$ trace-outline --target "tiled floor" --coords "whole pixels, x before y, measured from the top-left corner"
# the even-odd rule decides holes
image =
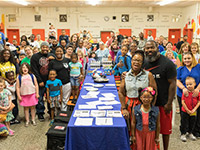
[[[20,124],[11,126],[12,129],[15,130],[15,135],[12,137],[10,136],[6,138],[0,139],[0,150],[45,150],[47,141],[45,133],[46,133],[49,127],[49,118],[46,114],[44,122],[39,122],[37,119],[37,126],[30,125],[29,127],[24,127],[24,121]],[[180,118],[178,114],[176,114],[175,124],[173,128],[173,133],[171,136],[170,141],[170,145],[169,150],[199,150],[200,148],[200,139],[196,141],[192,141],[188,140],[189,141],[184,143],[180,141],[179,136],[179,122]],[[20,106],[20,116],[23,117],[23,110]],[[162,145],[162,141],[161,144]],[[161,147],[162,150],[162,146]]]

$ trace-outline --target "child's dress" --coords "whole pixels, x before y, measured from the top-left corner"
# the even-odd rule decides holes
[[[38,104],[38,99],[36,97],[36,89],[31,77],[30,74],[25,75],[21,76],[20,94],[22,99],[22,101],[20,101],[20,105],[25,107],[34,106]]]
[[[9,90],[5,89],[3,89],[3,90],[0,94],[0,106],[3,107],[8,107],[9,105],[9,101],[8,96],[11,96],[11,94]],[[14,117],[12,113],[12,111],[10,111],[9,113],[8,111],[6,118],[6,122],[7,122],[11,121]]]
[[[155,137],[155,131],[150,131],[149,128],[149,113],[146,113],[141,110],[142,114],[142,117],[143,127],[142,131],[140,131],[136,129],[136,144],[137,142],[136,149],[134,150],[156,150]]]

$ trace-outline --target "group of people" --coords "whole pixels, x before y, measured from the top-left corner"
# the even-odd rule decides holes
[[[129,37],[123,36],[118,33],[111,32],[111,37],[107,39],[106,43],[93,38],[90,32],[85,30],[78,34],[74,34],[70,37],[66,35],[66,31],[62,30],[61,34],[57,40],[55,34],[55,30],[51,25],[48,40],[43,42],[39,35],[32,35],[28,39],[24,34],[21,38],[19,46],[15,40],[13,43],[6,42],[5,37],[0,39],[0,43],[3,49],[0,53],[0,73],[1,77],[0,82],[0,108],[1,122],[5,122],[7,129],[6,134],[14,135],[14,131],[10,128],[10,124],[20,123],[18,116],[18,103],[24,107],[25,125],[27,127],[31,124],[36,125],[35,114],[41,122],[44,120],[45,105],[44,100],[45,96],[48,103],[48,110],[51,120],[50,125],[53,123],[55,114],[61,110],[66,111],[68,99],[72,96],[72,102],[75,104],[79,94],[80,83],[83,82],[89,64],[93,61],[102,61],[106,59],[113,62],[113,74],[121,76],[121,83],[119,91],[119,96],[122,108],[122,113],[126,120],[130,133],[130,143],[133,149],[142,150],[151,148],[154,149],[159,145],[159,133],[163,134],[163,144],[164,150],[168,149],[170,135],[172,132],[172,103],[175,98],[177,89],[177,96],[181,118],[181,123],[180,128],[182,141],[187,141],[186,134],[193,140],[200,136],[200,113],[199,104],[200,106],[199,93],[200,72],[199,65],[199,48],[197,43],[187,44],[187,36],[184,36],[184,41],[179,42],[176,47],[162,36],[154,40],[152,36],[152,32],[148,32],[148,39],[144,39],[144,34],[141,32],[137,41],[136,36]],[[31,122],[29,116],[29,108],[31,111]],[[1,129],[5,129],[1,124]]]

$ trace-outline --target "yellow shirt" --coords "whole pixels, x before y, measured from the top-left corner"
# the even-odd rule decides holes
[[[11,71],[15,72],[14,73],[14,78],[16,78],[16,69],[15,65],[10,63],[11,62],[8,62],[4,63],[0,63],[0,68],[1,76],[4,78],[6,78],[5,73]]]

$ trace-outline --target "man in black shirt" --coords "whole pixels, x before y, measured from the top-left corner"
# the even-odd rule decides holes
[[[152,40],[149,40],[145,45],[145,49],[146,59],[144,65],[144,69],[150,71],[153,75],[156,81],[157,85],[158,93],[156,102],[156,106],[159,106],[160,114],[160,132],[163,136],[163,144],[164,150],[168,150],[169,140],[172,128],[172,102],[175,95],[176,85],[176,68],[172,61],[171,61],[167,58],[159,53],[158,48],[158,46],[156,42]]]
[[[40,121],[44,121],[44,116],[43,118],[45,108],[43,99],[45,91],[45,86],[46,82],[48,79],[48,68],[49,60],[55,58],[48,52],[49,50],[49,44],[46,42],[42,42],[41,45],[41,52],[34,54],[31,59],[31,68],[34,74],[35,75],[39,85],[39,95],[40,95],[38,103],[36,106],[36,107],[38,118]]]
[[[182,44],[186,42],[187,42],[188,37],[189,36],[185,35],[184,34],[183,41],[179,41],[176,46],[177,50],[179,51],[181,47]]]

